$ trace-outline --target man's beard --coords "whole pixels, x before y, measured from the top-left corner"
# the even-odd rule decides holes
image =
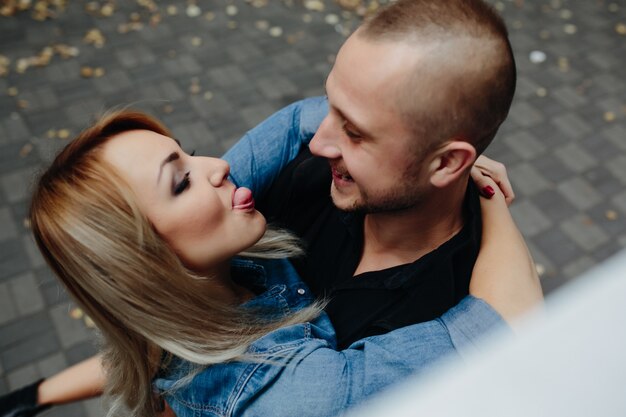
[[[416,181],[407,181],[400,186],[381,195],[371,195],[361,189],[359,198],[347,207],[337,207],[342,211],[361,214],[392,213],[404,211],[422,205],[426,197],[426,191],[422,189],[416,188]]]

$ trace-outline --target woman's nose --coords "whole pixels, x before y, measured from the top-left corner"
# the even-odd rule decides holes
[[[221,186],[228,177],[230,171],[230,167],[228,163],[222,159],[214,158],[210,158],[211,160],[210,162],[211,164],[209,172],[209,181],[213,186],[217,187]]]

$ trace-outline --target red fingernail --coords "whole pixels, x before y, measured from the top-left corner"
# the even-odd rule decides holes
[[[489,198],[493,196],[495,193],[494,189],[490,186],[484,186],[482,190],[484,195]]]

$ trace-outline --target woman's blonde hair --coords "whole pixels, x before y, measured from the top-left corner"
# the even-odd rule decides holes
[[[64,148],[41,177],[35,189],[30,210],[31,225],[38,246],[46,261],[77,302],[94,321],[104,337],[104,361],[107,374],[107,392],[113,400],[110,415],[123,406],[133,416],[152,416],[156,414],[151,382],[165,352],[204,366],[245,357],[246,348],[256,339],[280,327],[309,320],[319,314],[320,308],[317,304],[286,317],[270,319],[240,306],[233,306],[211,295],[210,287],[217,284],[209,277],[199,277],[185,267],[176,255],[160,237],[139,209],[129,185],[102,159],[102,145],[110,138],[124,131],[146,129],[171,137],[170,133],[160,122],[141,112],[122,110],[106,114]],[[255,256],[273,258],[300,254],[295,238],[283,232],[271,231],[249,252]]]

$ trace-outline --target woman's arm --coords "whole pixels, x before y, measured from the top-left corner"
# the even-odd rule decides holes
[[[43,381],[38,388],[38,402],[43,405],[48,404],[61,404],[90,398],[101,395],[103,391],[105,383],[105,377],[100,356],[94,356],[68,368],[57,374]]]
[[[494,182],[487,177],[484,184],[491,185],[494,191],[491,199],[481,198],[481,203],[483,226],[482,240],[479,255],[474,267],[470,284],[470,294],[484,300],[490,305],[511,325],[515,326],[515,318],[542,303],[543,296],[535,265],[522,236],[515,224],[508,209],[503,195]]]

